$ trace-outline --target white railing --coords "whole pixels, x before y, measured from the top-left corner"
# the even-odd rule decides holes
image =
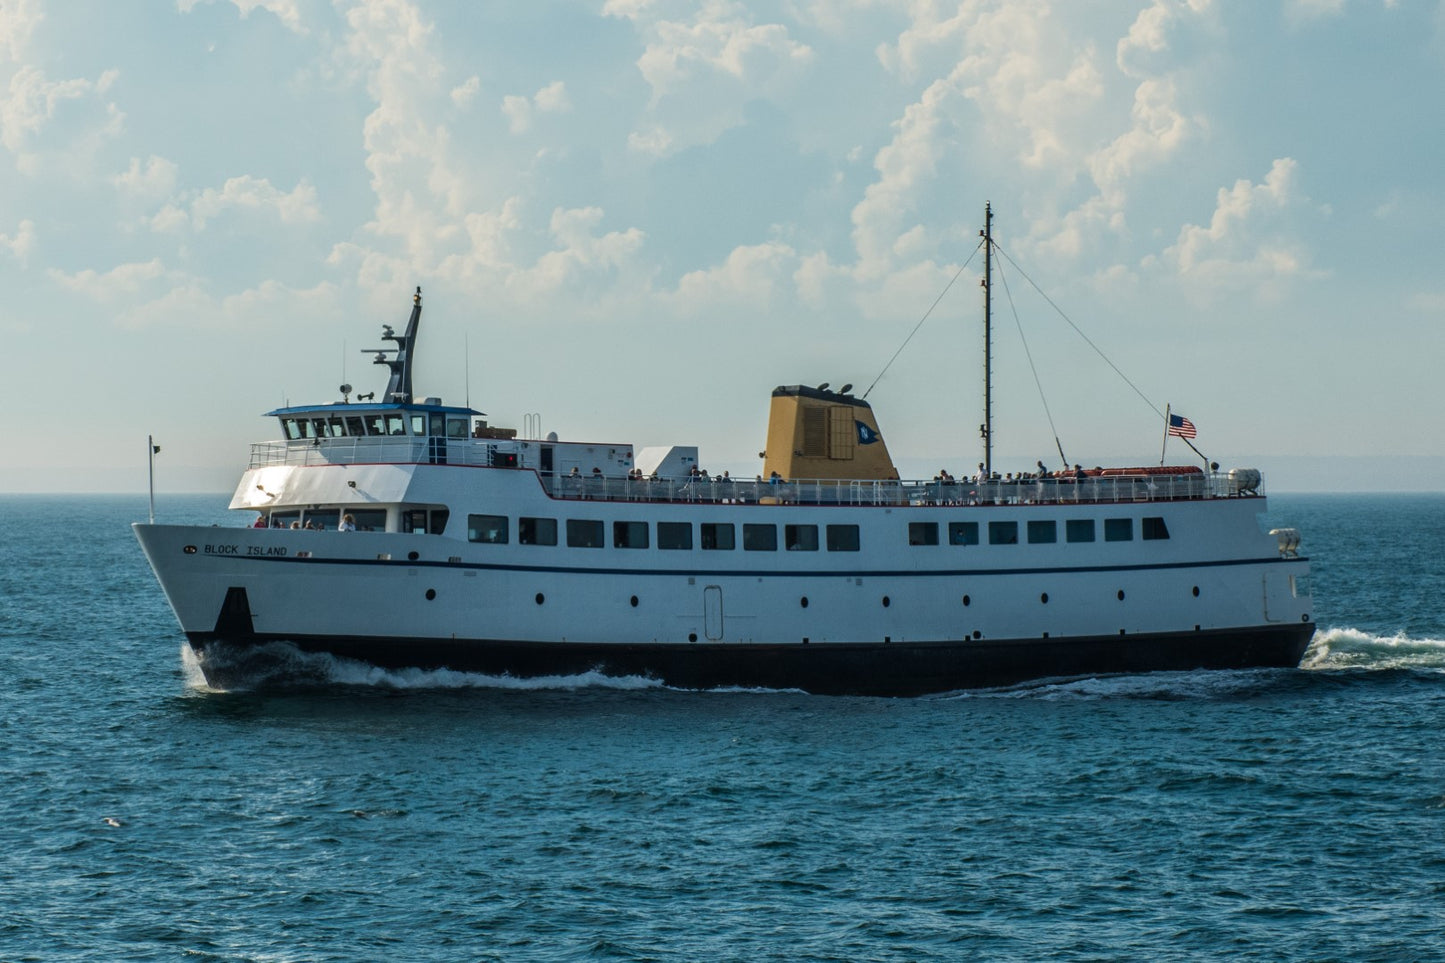
[[[770,482],[761,479],[744,481],[697,477],[650,479],[624,477],[538,474],[547,495],[560,499],[651,502],[901,506],[1059,504],[1169,501],[1262,496],[1263,484],[1246,490],[1224,473],[1159,474],[1142,471],[1071,478],[970,481],[799,480]],[[367,463],[499,466],[498,455],[514,456],[518,448],[506,442],[478,439],[437,439],[413,436],[360,436],[299,441],[278,441],[252,444],[250,467],[291,466],[303,467]]]
[[[552,498],[617,501],[899,506],[1059,504],[1169,501],[1252,496],[1258,493],[1234,491],[1226,475],[1199,473],[1174,475],[1152,474],[1091,475],[1080,481],[1072,479],[972,482],[798,480],[772,483],[765,481],[720,481],[716,479],[641,479],[575,476],[542,477],[542,484]]]

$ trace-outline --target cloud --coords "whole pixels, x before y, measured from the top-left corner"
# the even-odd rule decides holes
[[[287,28],[298,34],[304,35],[308,32],[302,22],[300,13],[296,0],[229,0],[237,9],[242,19],[247,18],[253,11],[260,9],[275,15]],[[189,14],[200,2],[213,3],[217,0],[177,0],[177,5],[180,12]]]
[[[453,103],[458,107],[465,107],[473,101],[480,90],[480,81],[478,76],[472,75],[467,81],[451,90],[450,96]]]
[[[179,168],[173,161],[152,154],[143,167],[139,158],[132,157],[127,171],[112,177],[110,182],[122,193],[142,199],[169,197],[175,190]]]
[[[34,246],[36,235],[34,222],[28,219],[20,221],[13,236],[0,234],[0,249],[8,250],[12,256],[22,264],[28,262],[28,257]]]
[[[10,61],[16,63],[22,61],[35,28],[43,19],[40,0],[5,0],[0,5],[0,51],[6,52]]]
[[[635,65],[651,89],[646,131],[628,139],[634,150],[659,154],[713,141],[725,131],[743,123],[743,105],[752,100],[782,98],[816,56],[810,47],[791,38],[788,28],[780,23],[753,23],[748,7],[723,0],[705,2],[690,21],[651,17],[655,4],[614,0],[604,6],[603,14],[631,20],[647,44]]]
[[[339,293],[334,285],[324,282],[307,289],[297,289],[273,280],[266,280],[254,287],[234,294],[218,296],[209,290],[209,282],[195,277],[177,276],[162,294],[152,299],[140,301],[120,311],[115,318],[121,328],[174,327],[193,329],[199,325],[220,331],[244,330],[255,333],[268,328],[282,328],[296,318],[305,318],[311,321],[337,317]]]
[[[509,119],[509,128],[513,134],[522,133],[530,129],[534,114],[543,113],[561,113],[570,111],[572,106],[568,97],[564,82],[556,81],[539,90],[530,100],[523,96],[510,95],[505,97],[502,104],[502,111]]]
[[[1261,185],[1240,178],[1232,187],[1218,190],[1216,207],[1208,226],[1185,224],[1174,245],[1164,250],[1161,261],[1198,292],[1277,282],[1321,275],[1310,267],[1304,247],[1290,237],[1287,214],[1309,203],[1296,186],[1298,163],[1290,158],[1276,159]],[[1146,266],[1155,266],[1156,259],[1146,259]]]
[[[50,277],[65,288],[88,297],[95,301],[108,304],[133,298],[155,281],[168,273],[160,259],[155,258],[148,261],[124,263],[102,273],[92,269],[87,269],[71,274],[52,268],[47,272]]]
[[[28,172],[35,172],[41,165],[41,158],[33,150],[43,130],[58,118],[67,103],[96,98],[109,90],[119,74],[114,70],[106,70],[95,80],[77,78],[55,81],[49,80],[40,68],[28,64],[20,67],[11,75],[7,90],[0,94],[0,145],[16,155],[19,166]],[[105,111],[105,120],[92,127],[92,132],[104,136],[112,136],[120,131],[124,117],[113,104],[107,104]]]
[[[268,179],[244,175],[228,179],[221,188],[207,188],[189,200],[165,205],[149,222],[152,230],[162,233],[172,233],[188,227],[196,231],[202,231],[210,221],[229,211],[252,211],[273,213],[283,223],[293,224],[314,223],[322,218],[315,188],[304,180],[289,192],[284,192],[273,186]],[[168,176],[174,178],[174,165],[167,171],[163,161],[155,177],[158,182]],[[137,180],[149,177],[150,171],[159,165],[152,164],[144,174],[137,173]],[[131,170],[138,172],[138,162],[133,160]]]

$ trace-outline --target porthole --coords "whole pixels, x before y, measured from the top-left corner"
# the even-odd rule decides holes
[[[962,604],[966,607],[971,606],[971,597],[968,595],[964,595],[962,598]]]
[[[883,607],[888,608],[891,604],[891,600],[889,596],[884,596],[882,599],[882,603]]]
[[[1048,593],[1042,593],[1040,597],[1040,602],[1043,604],[1047,604],[1049,600]]]
[[[415,561],[419,559],[419,553],[416,551],[412,551],[408,553],[408,560]]]
[[[697,640],[697,633],[690,633],[688,637],[688,642],[695,643]]]
[[[1122,589],[1117,592],[1117,596],[1118,600],[1123,601],[1125,598],[1125,593]]]
[[[429,601],[436,599],[436,593],[435,589],[429,588],[425,593],[425,598]]]
[[[187,545],[183,547],[183,553],[188,555],[197,554],[197,547],[194,545]]]
[[[638,596],[634,595],[630,597],[630,605],[635,608],[638,606],[639,602]]]
[[[972,638],[977,640],[981,638],[981,632],[978,630],[974,630],[972,634]]]
[[[809,604],[809,599],[805,596],[800,598],[800,604],[802,608],[807,608]]]
[[[1193,597],[1199,597],[1200,593],[1200,590],[1198,586],[1194,586],[1192,590]]]
[[[538,592],[535,596],[535,601],[537,605],[541,605],[545,602],[545,597],[543,593]]]

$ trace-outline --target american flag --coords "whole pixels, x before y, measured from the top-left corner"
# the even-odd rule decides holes
[[[1186,439],[1195,438],[1197,434],[1195,426],[1188,418],[1177,414],[1170,414],[1167,434]]]

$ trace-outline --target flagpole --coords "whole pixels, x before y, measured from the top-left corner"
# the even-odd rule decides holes
[[[1169,435],[1170,415],[1171,408],[1169,404],[1166,404],[1166,411],[1164,421],[1164,433],[1161,445],[1161,453],[1160,466],[1162,467],[1166,458],[1167,440]]]
[[[152,435],[148,435],[148,441],[147,445],[148,455],[149,497],[149,523],[153,525],[155,520],[154,507],[154,458],[155,448]]]

